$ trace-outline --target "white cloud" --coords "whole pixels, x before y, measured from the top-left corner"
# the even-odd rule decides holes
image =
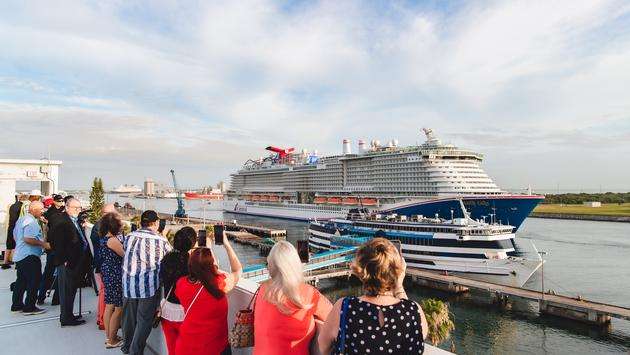
[[[78,161],[125,156],[128,163],[149,152],[178,162],[177,154],[192,154],[191,167],[205,162],[216,165],[224,177],[241,163],[243,156],[261,154],[254,147],[270,144],[299,146],[336,154],[341,138],[396,138],[409,145],[419,140],[419,127],[432,125],[438,132],[453,133],[444,137],[489,150],[490,158],[501,149],[494,141],[527,142],[535,130],[550,145],[579,146],[577,140],[597,141],[609,132],[615,137],[627,137],[630,102],[626,87],[630,79],[629,5],[616,1],[515,2],[471,3],[447,13],[438,9],[424,10],[397,3],[376,8],[358,1],[302,3],[288,9],[270,0],[181,4],[168,1],[148,5],[124,2],[87,3],[68,1],[53,7],[46,3],[5,2],[0,7],[0,95],[0,123],[12,125],[4,134],[20,138],[26,130],[39,129],[78,137],[77,145],[62,151]],[[21,151],[0,145],[2,154],[37,154],[18,145]],[[518,172],[504,178],[511,185],[520,185]],[[159,140],[159,146],[146,143]]]

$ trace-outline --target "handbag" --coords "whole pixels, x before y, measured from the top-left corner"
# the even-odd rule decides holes
[[[342,310],[340,318],[340,323],[338,337],[336,342],[336,346],[334,348],[333,354],[340,354],[338,355],[344,354],[345,348],[346,332],[346,328],[348,308],[350,297],[345,297],[342,302]]]
[[[169,320],[171,319],[166,318],[164,314],[162,313],[163,311],[162,304],[165,299],[163,299],[160,306],[156,312],[153,324],[153,328],[156,328],[159,324],[161,319],[165,319]],[[204,286],[202,285],[201,285],[193,300],[187,309],[183,314],[182,319],[178,322],[183,322],[190,309],[198,297],[202,290]],[[173,314],[169,314],[169,316],[174,314],[178,312],[174,310]],[[167,303],[177,306],[176,304],[171,303],[167,301]],[[183,306],[179,305],[182,309],[183,312]],[[170,290],[169,293],[170,295]]]
[[[229,342],[232,348],[245,348],[254,346],[254,309],[252,309],[252,304],[257,297],[260,287],[259,286],[249,303],[246,309],[240,310],[237,312],[234,323],[229,335]]]
[[[174,286],[173,284],[169,290],[165,298],[161,300],[160,305],[160,314],[161,318],[173,322],[182,322],[185,317],[185,312],[183,306],[180,304],[173,303],[168,300]]]

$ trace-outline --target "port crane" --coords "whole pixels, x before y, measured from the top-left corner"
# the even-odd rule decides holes
[[[185,218],[187,217],[186,212],[184,208],[184,203],[182,195],[180,190],[177,184],[174,170],[172,169],[171,168],[170,172],[172,176],[173,184],[175,190],[177,202],[178,207],[174,215],[174,217],[179,218]]]

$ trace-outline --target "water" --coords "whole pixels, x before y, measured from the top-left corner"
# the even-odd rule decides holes
[[[416,287],[409,288],[410,297],[417,301],[431,297],[442,299],[449,304],[456,327],[451,338],[458,354],[614,354],[630,352],[630,322],[613,319],[612,332],[605,332],[567,320],[537,316],[534,304],[526,302],[515,304],[512,310],[501,310],[493,306],[485,306],[472,300],[470,296],[454,296],[437,291]],[[573,295],[580,294],[587,299],[630,307],[630,224],[620,223],[559,220],[529,218],[522,226],[518,233],[519,238],[531,240],[538,249],[548,252],[545,258],[545,289],[554,289],[557,293]],[[261,225],[287,230],[289,241],[307,238],[307,223],[237,215],[220,212],[218,204],[214,206],[207,205],[205,213],[207,218],[231,220],[236,219],[243,224]],[[108,196],[108,201],[131,202],[136,208],[152,208],[162,212],[172,213],[176,207],[175,200],[132,200],[115,196]],[[322,291],[333,301],[343,296],[360,293],[360,286],[327,281],[321,284]],[[186,209],[189,215],[201,217],[204,213],[202,201],[187,201]],[[239,255],[251,262],[257,261],[257,251],[238,246]],[[524,287],[540,291],[540,273],[536,273]],[[450,340],[441,347],[450,349]]]

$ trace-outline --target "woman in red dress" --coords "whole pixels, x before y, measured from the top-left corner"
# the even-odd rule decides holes
[[[228,303],[226,294],[234,288],[242,272],[242,267],[227,238],[224,236],[224,244],[230,263],[231,273],[224,273],[220,271],[210,248],[200,247],[193,250],[189,258],[189,275],[180,278],[177,282],[175,292],[183,307],[186,311],[186,315],[180,327],[179,334],[176,344],[176,355],[195,355],[199,354],[216,355],[227,355],[232,353],[228,341],[228,326],[227,322],[228,310]]]
[[[261,285],[255,303],[254,331],[255,335],[254,355],[309,355],[310,347],[316,332],[316,323],[325,321],[332,308],[330,301],[315,288],[305,283],[303,277],[303,267],[297,252],[291,243],[284,241],[278,241],[272,249],[267,259],[270,279]]]

